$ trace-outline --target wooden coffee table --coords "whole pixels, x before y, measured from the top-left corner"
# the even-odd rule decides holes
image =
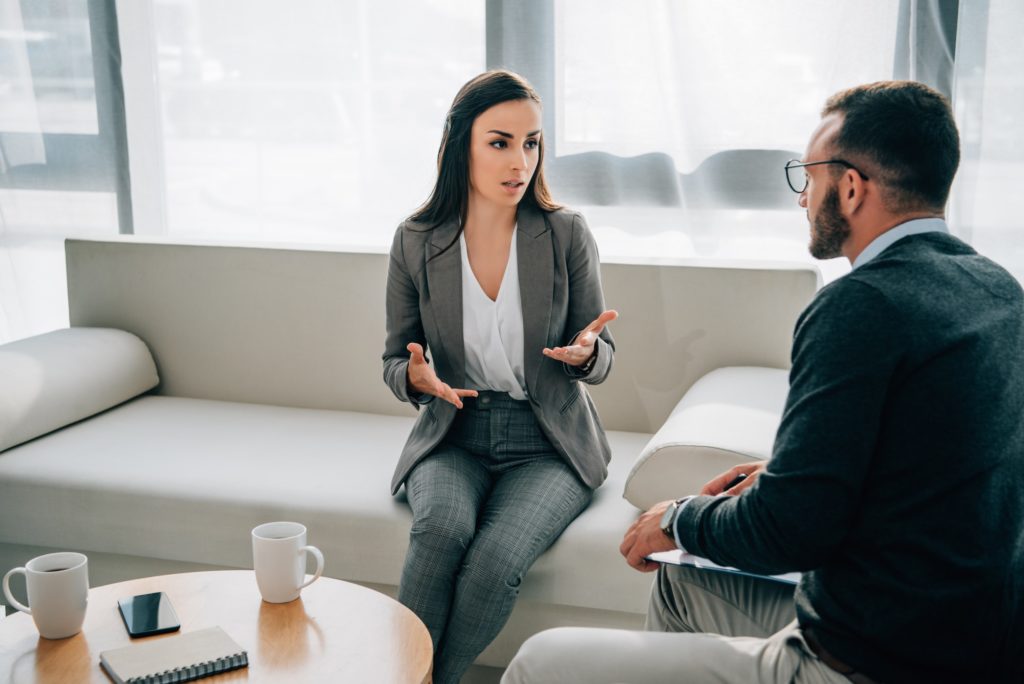
[[[30,616],[18,612],[0,621],[0,682],[25,683],[111,682],[99,664],[99,652],[129,644],[130,640],[117,609],[117,599],[161,590],[169,596],[179,616],[182,633],[219,625],[249,653],[249,668],[221,674],[203,681],[296,682],[361,682],[419,684],[430,681],[432,650],[430,635],[421,621],[407,608],[381,593],[347,582],[323,577],[302,591],[302,598],[287,604],[268,604],[261,600],[252,571],[210,571],[157,576],[91,588],[84,630],[74,637],[53,641],[40,638]],[[169,634],[135,640],[139,642],[175,637]]]

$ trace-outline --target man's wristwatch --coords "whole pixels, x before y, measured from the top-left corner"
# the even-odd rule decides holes
[[[692,497],[687,496],[672,502],[665,511],[660,522],[660,527],[665,535],[675,540],[675,524],[678,513],[684,503]]]

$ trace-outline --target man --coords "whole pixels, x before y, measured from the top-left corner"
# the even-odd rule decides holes
[[[643,514],[627,533],[621,549],[630,565],[644,571],[656,569],[645,555],[678,547],[720,563],[763,574],[803,571],[796,593],[770,581],[671,566],[659,568],[648,616],[648,629],[685,634],[565,628],[530,638],[508,668],[504,682],[963,682],[1024,681],[1024,297],[1016,280],[949,233],[942,216],[959,159],[959,139],[948,102],[937,92],[913,82],[882,82],[846,90],[829,99],[802,161],[787,164],[787,177],[811,223],[811,252],[816,258],[847,257],[853,272],[823,288],[799,319],[795,331],[788,398],[770,462],[737,467],[708,483],[698,496],[660,504]],[[721,491],[741,471],[750,477],[727,492]]]

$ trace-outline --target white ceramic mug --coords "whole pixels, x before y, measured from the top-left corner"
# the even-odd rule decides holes
[[[252,530],[253,558],[254,569],[259,590],[264,601],[271,603],[285,603],[297,599],[302,589],[321,577],[324,567],[324,557],[318,548],[306,544],[307,532],[305,525],[292,522],[273,522],[260,525]],[[312,578],[304,583],[307,552],[313,555],[317,562],[317,568]]]
[[[3,592],[12,607],[31,615],[41,636],[48,639],[60,639],[72,636],[80,632],[85,618],[89,589],[87,557],[81,553],[71,552],[58,552],[37,557],[31,560],[23,567],[17,567],[7,572],[3,578]],[[12,596],[9,584],[11,577],[17,573],[25,576],[27,588],[28,606],[23,605]]]

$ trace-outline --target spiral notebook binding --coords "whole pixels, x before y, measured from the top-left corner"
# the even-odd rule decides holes
[[[217,659],[178,668],[141,677],[137,677],[126,680],[125,684],[176,684],[180,682],[186,682],[241,668],[248,666],[248,652],[244,651]]]

